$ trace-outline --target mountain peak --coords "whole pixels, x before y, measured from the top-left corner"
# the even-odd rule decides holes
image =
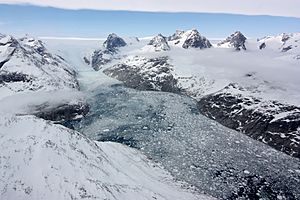
[[[114,33],[110,34],[109,34],[106,41],[103,44],[106,49],[111,50],[115,50],[120,47],[126,46],[127,44],[123,39],[116,34]]]
[[[241,49],[246,50],[246,48],[245,43],[247,39],[240,31],[236,31],[224,40],[219,43],[218,42],[218,46],[224,46],[233,47],[236,49],[234,50],[240,51]]]
[[[181,39],[183,34],[186,32],[181,30],[176,30],[176,31],[173,35],[168,37],[168,41],[171,41]]]
[[[150,42],[147,44],[153,46],[155,51],[166,51],[170,50],[170,46],[168,45],[167,38],[161,34],[159,34],[156,36],[152,39],[151,38]]]
[[[186,38],[182,46],[182,47],[186,49],[191,48],[198,48],[202,49],[204,48],[208,48],[212,47],[212,46],[210,42],[206,37],[202,36],[201,35],[197,29],[192,29],[192,30],[185,32]]]

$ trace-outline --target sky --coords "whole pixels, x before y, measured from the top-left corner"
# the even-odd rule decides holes
[[[259,15],[287,16],[292,17],[300,17],[300,11],[299,13],[300,4],[300,0],[0,0],[0,3],[17,4],[24,3],[28,3],[36,5],[56,7],[58,8],[77,9],[87,9],[110,10],[120,10],[143,11],[156,11],[179,12],[177,11],[186,12],[227,13],[236,14]]]
[[[186,0],[181,2],[194,2],[195,5],[183,7],[179,9],[181,4],[174,0],[160,0],[163,6],[157,6],[159,0],[151,0],[152,4],[148,6],[149,0],[115,0],[111,1],[105,0],[107,2],[127,2],[132,1],[137,2],[145,2],[145,5],[136,6],[132,6],[136,11],[132,11],[127,4],[121,4],[115,7],[113,3],[104,4],[100,6],[99,2],[103,2],[103,0],[75,0],[29,1],[35,4],[15,4],[16,0],[9,0],[10,4],[3,3],[4,1],[0,0],[0,33],[22,36],[28,34],[35,36],[72,37],[83,37],[104,38],[110,33],[114,32],[121,36],[136,36],[138,37],[151,36],[161,33],[167,35],[174,33],[176,29],[185,30],[197,28],[201,34],[210,38],[224,38],[236,30],[240,30],[248,37],[262,37],[268,35],[273,35],[283,33],[300,32],[300,17],[297,19],[297,12],[293,13],[293,4],[290,5],[291,12],[286,12],[286,14],[274,13],[277,10],[273,3],[280,1],[274,0],[258,0],[262,2],[268,1],[272,5],[270,11],[261,13],[257,11],[251,13],[244,11],[242,8],[238,11],[243,14],[228,14],[235,13],[234,10],[224,10],[226,6],[218,13],[213,13],[208,9],[198,9],[202,12],[193,12],[201,0]],[[295,6],[300,0],[282,0],[279,2],[294,2]],[[233,2],[237,0],[210,0],[211,1]],[[247,0],[239,0],[239,2],[250,2]],[[165,2],[169,2],[169,6],[164,6]],[[164,12],[152,12],[156,10],[161,10]],[[281,16],[267,16],[272,14]],[[218,6],[219,10],[223,6]],[[295,17],[286,17],[291,15]]]

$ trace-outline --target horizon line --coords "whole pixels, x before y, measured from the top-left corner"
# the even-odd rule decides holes
[[[236,12],[211,12],[205,11],[205,12],[185,11],[175,11],[155,10],[144,10],[116,9],[107,9],[87,8],[73,8],[59,7],[48,5],[41,5],[30,3],[16,3],[0,2],[0,5],[13,6],[22,6],[26,7],[27,6],[45,8],[56,9],[68,11],[90,11],[111,12],[125,12],[146,13],[150,13],[156,14],[154,13],[169,14],[202,14],[223,15],[234,15],[247,16],[252,17],[250,16],[259,17],[275,17],[287,18],[300,19],[300,15],[299,17],[293,16],[276,15],[262,14],[247,14]]]

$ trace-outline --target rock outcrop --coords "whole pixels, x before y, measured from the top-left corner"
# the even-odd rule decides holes
[[[198,103],[198,107],[203,114],[210,118],[215,120],[224,125],[230,128],[240,131],[256,140],[258,140],[278,150],[300,159],[300,107],[281,103],[277,101],[264,101],[261,99],[255,97],[243,95],[244,88],[241,87],[236,84],[230,84],[222,90],[216,93],[203,97]]]
[[[120,37],[118,36],[114,33],[110,34],[109,34],[106,40],[103,44],[104,47],[108,50],[113,51],[121,47],[123,47],[127,45],[125,41]]]
[[[104,69],[104,73],[111,77],[115,78],[123,82],[126,86],[141,90],[151,90],[160,91],[173,92],[178,93],[180,90],[177,85],[177,81],[171,73],[172,69],[172,65],[168,64],[168,57],[151,58],[147,58],[136,56],[137,57],[130,58],[123,63],[119,64],[105,70]],[[138,68],[136,65],[137,61],[139,64]]]
[[[235,50],[240,51],[241,49],[246,50],[246,46],[245,43],[247,39],[240,31],[237,31],[231,35],[224,40],[219,43],[218,42],[218,46],[224,46],[233,47]]]
[[[186,38],[185,36],[182,46],[182,47],[186,49],[191,48],[197,48],[202,49],[207,48],[211,48],[212,46],[209,40],[205,37],[200,35],[200,34],[196,29],[189,31],[185,33]]]
[[[111,62],[111,61],[115,59],[119,59],[117,55],[118,55],[119,48],[122,47],[126,46],[127,44],[123,39],[116,35],[117,34],[111,33],[113,34],[109,34],[106,40],[103,44],[104,49],[101,49],[95,50],[91,57],[91,59],[89,59],[86,57],[83,58],[85,63],[90,64],[94,70],[98,71],[99,70],[106,64]]]

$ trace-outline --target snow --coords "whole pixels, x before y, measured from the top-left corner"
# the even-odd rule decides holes
[[[13,78],[16,74],[26,80],[2,80],[4,81],[0,86],[0,99],[13,94],[22,92],[24,93],[32,91],[44,91],[67,90],[77,90],[77,82],[75,78],[76,75],[74,70],[62,59],[46,50],[42,42],[30,37],[25,37],[20,39],[16,39],[11,36],[6,36],[0,40],[2,43],[5,38],[6,45],[0,46],[0,62],[5,61],[4,65],[1,68],[1,76],[9,75]]]
[[[207,196],[194,194],[190,191],[183,189],[179,183],[175,183],[171,176],[157,164],[150,161],[143,155],[136,150],[130,148],[120,144],[105,142],[95,142],[88,139],[79,133],[43,120],[30,116],[15,116],[1,115],[0,120],[0,145],[1,149],[0,156],[0,199],[26,200],[55,199],[59,200],[66,199],[120,199],[124,200],[129,199],[154,199],[173,200],[212,199]]]

